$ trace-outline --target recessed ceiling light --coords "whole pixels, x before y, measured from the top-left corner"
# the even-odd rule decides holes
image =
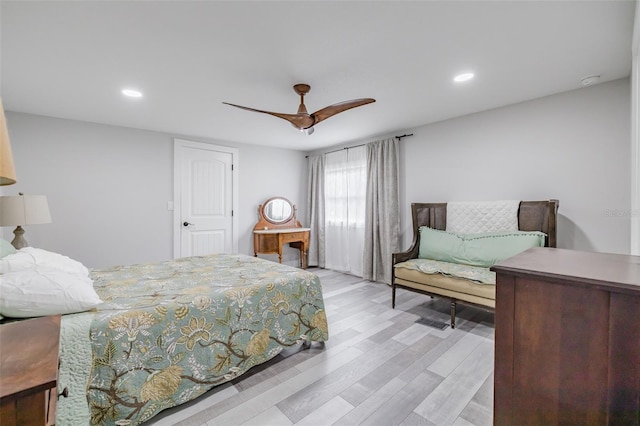
[[[457,82],[462,82],[470,80],[474,77],[474,74],[472,73],[463,73],[454,77],[454,81]]]
[[[122,92],[123,95],[128,97],[135,98],[140,98],[142,97],[142,93],[140,91],[133,89],[123,89]]]

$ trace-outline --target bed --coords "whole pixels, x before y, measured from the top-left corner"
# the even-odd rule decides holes
[[[57,400],[56,425],[135,425],[145,422],[161,411],[196,398],[214,386],[232,380],[251,368],[272,358],[286,347],[313,342],[323,342],[328,339],[328,330],[319,278],[313,273],[261,259],[238,254],[223,254],[185,258],[163,262],[110,268],[90,271],[94,289],[104,303],[87,312],[62,315],[58,390],[68,387],[69,397]]]

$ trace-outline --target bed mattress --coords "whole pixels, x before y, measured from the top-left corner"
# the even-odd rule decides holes
[[[324,341],[328,339],[328,330],[319,278],[313,273],[245,255],[229,254],[185,258],[164,262],[111,268],[91,271],[94,287],[104,303],[92,312],[62,316],[60,388],[69,387],[70,397],[59,399],[56,416],[58,425],[137,425],[149,419],[162,410],[194,399],[212,387],[233,379],[251,368],[272,358],[286,347],[309,341]]]

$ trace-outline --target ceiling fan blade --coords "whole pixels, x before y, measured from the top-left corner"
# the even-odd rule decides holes
[[[361,99],[356,99],[342,102],[331,105],[314,112],[311,116],[314,120],[313,125],[314,125],[332,116],[350,109],[371,103],[375,102],[375,99],[369,98],[363,98]]]
[[[280,118],[284,119],[288,121],[295,127],[302,130],[310,127],[314,124],[313,120],[309,115],[299,114],[290,114],[274,112],[256,109],[238,105],[225,102],[221,103],[228,105],[249,111],[267,114]]]

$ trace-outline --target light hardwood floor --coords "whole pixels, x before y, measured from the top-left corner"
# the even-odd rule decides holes
[[[399,289],[396,309],[391,309],[391,289],[387,285],[365,281],[357,277],[326,270],[311,268],[321,279],[328,319],[330,337],[324,346],[314,342],[310,349],[293,348],[283,352],[267,363],[256,367],[235,381],[218,386],[193,402],[168,410],[149,422],[155,426],[174,425],[194,426],[245,425],[439,425],[478,426],[492,424],[494,341],[493,313],[460,304],[455,330],[448,327],[443,330],[415,322],[421,318],[448,323],[449,307],[448,302]]]

